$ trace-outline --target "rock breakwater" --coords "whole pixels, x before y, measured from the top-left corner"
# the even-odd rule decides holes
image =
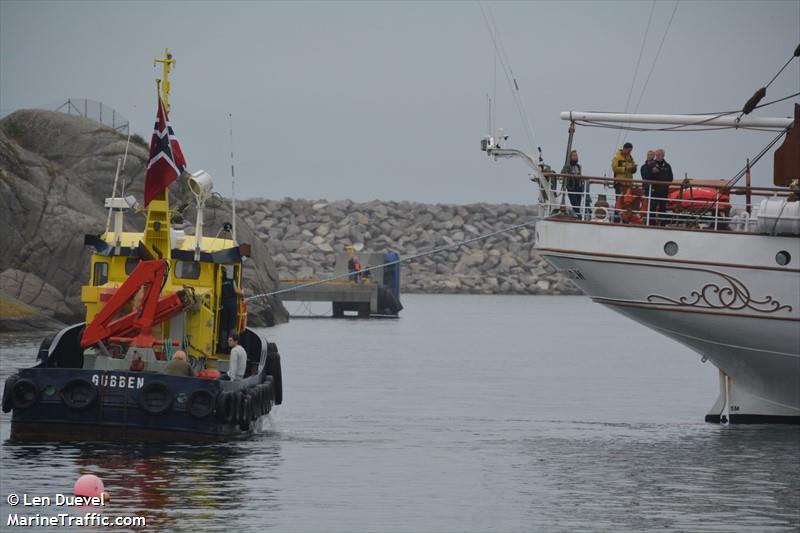
[[[358,203],[348,200],[335,201],[294,199],[287,198],[282,200],[264,199],[245,200],[237,205],[240,214],[268,246],[281,278],[304,279],[323,278],[333,273],[337,253],[351,245],[372,252],[396,251],[404,258],[433,249],[451,247],[444,251],[412,260],[402,265],[401,290],[405,292],[503,294],[580,294],[579,290],[538,256],[533,249],[534,229],[532,224],[458,246],[457,243],[533,221],[537,213],[537,207],[511,204],[487,204],[455,205],[384,201]]]

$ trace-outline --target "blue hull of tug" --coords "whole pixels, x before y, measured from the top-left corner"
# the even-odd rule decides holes
[[[53,360],[40,354],[38,366],[21,370],[7,379],[3,395],[3,411],[13,410],[11,435],[13,439],[75,440],[118,439],[124,440],[147,439],[187,440],[228,438],[251,433],[261,418],[270,412],[273,405],[282,403],[280,360],[276,345],[250,337],[251,344],[258,340],[258,349],[252,352],[253,375],[238,381],[166,375],[162,373],[49,367]],[[48,350],[51,355],[57,352],[57,347]]]
[[[246,391],[263,382],[256,376],[237,382],[170,376],[155,373],[98,371],[67,369],[31,369],[21,370],[17,375],[19,380],[26,379],[34,383],[39,391],[36,403],[28,408],[14,408],[12,423],[12,438],[41,437],[56,436],[80,430],[76,438],[112,437],[116,433],[123,437],[127,434],[165,432],[173,436],[177,434],[189,437],[226,437],[247,434],[257,422],[258,418],[241,425],[236,414],[230,422],[225,422],[216,404],[220,395]],[[147,384],[164,385],[174,396],[169,406],[163,413],[151,413],[142,408],[140,394]],[[97,398],[88,407],[69,407],[61,394],[68,383],[93,383],[97,391]],[[206,391],[214,399],[213,406],[206,414],[193,415],[187,408],[190,396],[198,390]]]

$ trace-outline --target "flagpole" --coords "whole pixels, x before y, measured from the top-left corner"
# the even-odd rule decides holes
[[[233,139],[232,114],[229,113],[229,125],[230,147],[231,169],[231,193],[232,215],[232,239],[235,243],[237,242],[236,235],[236,204],[235,181],[234,158]]]

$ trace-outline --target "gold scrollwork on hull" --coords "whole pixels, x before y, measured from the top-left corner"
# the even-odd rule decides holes
[[[720,310],[724,309],[733,310],[750,309],[754,311],[765,313],[773,313],[784,310],[790,312],[794,309],[788,304],[782,304],[773,297],[769,295],[762,299],[753,298],[747,286],[741,281],[727,274],[709,270],[693,269],[714,274],[723,278],[727,284],[706,283],[701,289],[691,291],[689,295],[673,298],[657,294],[651,294],[647,296],[647,302],[655,304]]]

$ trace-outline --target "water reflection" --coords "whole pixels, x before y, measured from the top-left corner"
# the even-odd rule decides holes
[[[44,471],[50,479],[30,479],[18,487],[19,476],[15,476],[14,486],[3,486],[3,492],[17,491],[40,495],[70,492],[75,479],[82,474],[92,473],[101,477],[112,499],[104,511],[109,514],[135,513],[147,517],[148,528],[163,529],[185,529],[188,519],[196,530],[220,528],[226,524],[235,530],[234,522],[257,502],[257,507],[269,517],[270,511],[278,511],[277,484],[269,481],[276,479],[282,463],[280,441],[274,434],[262,433],[250,439],[218,444],[107,443],[95,442],[88,443],[32,444],[8,441],[3,444],[4,464],[13,464],[16,472],[29,471],[41,478]]]
[[[704,531],[800,531],[800,428],[753,426],[722,427],[701,422],[706,409],[717,398],[717,371],[677,344],[580,299],[539,297],[433,297],[409,295],[405,317],[396,321],[297,320],[268,331],[281,348],[285,376],[291,381],[286,402],[268,416],[265,432],[243,440],[214,444],[7,443],[11,415],[0,414],[0,485],[37,495],[68,491],[81,473],[100,474],[112,492],[111,515],[139,509],[151,520],[147,529],[189,531],[588,531]],[[32,363],[39,342],[4,346],[0,339],[0,374]],[[631,350],[617,349],[622,336]],[[0,498],[0,509],[9,511],[4,498]]]

